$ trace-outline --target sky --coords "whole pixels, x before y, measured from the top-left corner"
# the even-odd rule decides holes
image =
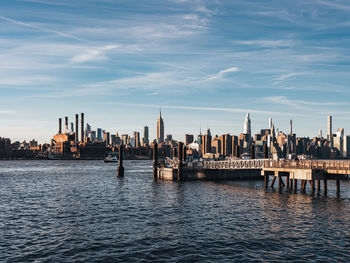
[[[99,127],[112,133],[131,134],[135,131],[142,131],[145,125],[149,126],[151,139],[155,138],[156,122],[161,106],[165,127],[165,133],[183,141],[184,133],[195,134],[210,128],[213,135],[228,133],[237,135],[242,132],[245,115],[251,113],[253,134],[268,126],[268,117],[272,118],[277,129],[289,132],[289,119],[293,120],[294,132],[299,136],[314,137],[320,129],[326,135],[328,115],[333,115],[333,129],[345,128],[345,133],[350,135],[350,89],[350,0],[296,0],[292,1],[270,0],[266,1],[226,0],[160,0],[156,1],[106,0],[2,0],[0,11],[0,137],[7,137],[14,141],[35,139],[42,143],[48,142],[58,130],[58,118],[68,116],[72,122],[76,113],[84,112],[86,121],[95,129]]]

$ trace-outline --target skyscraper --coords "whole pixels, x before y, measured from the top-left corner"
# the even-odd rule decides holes
[[[148,145],[149,143],[149,130],[148,126],[144,126],[144,130],[143,143]]]
[[[247,113],[246,118],[244,124],[244,129],[243,133],[246,134],[252,135],[251,134],[251,124],[250,115],[251,114]]]
[[[332,116],[328,116],[328,127],[327,138],[330,142],[332,135]]]
[[[134,139],[133,137],[134,141],[134,145],[132,145],[136,148],[139,148],[140,146],[140,133],[136,131],[134,131]]]
[[[158,120],[157,121],[157,142],[160,143],[164,142],[164,124],[161,114],[161,109],[160,111],[160,115]]]

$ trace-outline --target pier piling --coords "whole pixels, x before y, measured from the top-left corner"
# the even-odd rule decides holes
[[[336,181],[336,194],[339,195],[340,193],[340,181],[338,178]]]
[[[324,181],[324,195],[327,195],[327,180],[326,179],[322,181]]]
[[[317,191],[320,192],[321,187],[320,180],[318,180],[316,181],[317,187]]]
[[[183,144],[184,143],[180,142],[178,144],[178,180],[182,180],[183,176],[183,169],[182,171],[183,165]]]
[[[118,162],[117,175],[119,177],[124,177],[124,173],[123,160],[123,151],[124,147],[122,143],[119,147],[119,158]]]
[[[298,180],[296,179],[294,179],[294,192],[297,192],[298,182]]]
[[[153,176],[156,181],[157,178],[157,174],[158,158],[158,146],[156,142],[154,142],[153,147]]]

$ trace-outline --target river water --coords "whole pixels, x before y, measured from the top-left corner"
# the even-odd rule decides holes
[[[218,182],[200,181],[174,182],[153,181],[151,161],[125,161],[125,178],[116,178],[116,164],[106,164],[100,161],[0,161],[0,262],[204,262],[258,262],[304,261],[319,262],[350,262],[350,181],[341,182],[341,197],[335,196],[335,183],[328,183],[328,196],[273,191],[264,189],[263,181],[235,182],[222,181]]]

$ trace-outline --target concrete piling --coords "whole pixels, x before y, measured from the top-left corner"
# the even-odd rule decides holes
[[[156,142],[154,142],[153,147],[153,176],[156,181],[157,178],[157,174],[158,158],[158,146]]]
[[[117,177],[124,177],[124,173],[123,160],[123,154],[124,146],[122,143],[119,147],[119,153],[118,164],[117,173]]]
[[[320,192],[321,188],[320,180],[317,180],[316,183],[317,187],[317,191]]]
[[[183,172],[182,167],[183,169],[183,144],[184,143],[180,142],[178,144],[178,180],[182,180],[183,176]]]
[[[338,178],[336,181],[336,194],[339,195],[340,193],[340,181]]]

